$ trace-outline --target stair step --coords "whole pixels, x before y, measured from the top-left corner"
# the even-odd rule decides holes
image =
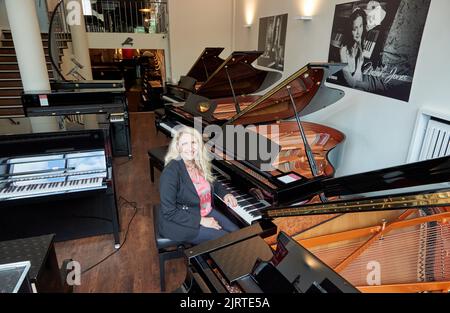
[[[0,79],[19,79],[21,78],[19,70],[0,70]],[[52,70],[48,70],[48,72],[49,78],[53,78],[53,72]]]
[[[2,47],[14,47],[14,43],[12,39],[2,39],[0,40],[2,43]],[[42,41],[43,45],[44,48],[48,48],[48,41],[47,39],[43,39]],[[67,48],[67,41],[63,40],[61,40],[63,48]]]
[[[0,54],[11,54],[15,55],[16,53],[14,47],[0,47]],[[44,48],[44,51],[45,55],[48,55],[48,48]],[[60,57],[63,53],[62,49],[61,48],[60,51]]]
[[[0,96],[0,106],[21,106],[22,104],[21,96]]]
[[[10,97],[21,96],[23,89],[22,87],[3,87],[0,83],[1,88],[0,86],[0,97],[7,96],[5,97]]]
[[[0,62],[0,70],[18,70],[19,68],[18,63],[16,62]],[[47,69],[50,70],[52,69],[52,66],[50,62],[47,62],[46,65],[47,65]]]
[[[2,107],[0,104],[0,117],[23,117],[24,115],[23,107],[19,106],[15,106],[9,107],[8,106]]]
[[[2,31],[3,35],[3,38],[6,39],[12,39],[12,34],[10,30],[4,30]],[[41,33],[41,38],[46,40],[48,39],[48,33]]]
[[[15,54],[0,54],[0,63],[5,62],[17,62],[17,58]],[[50,57],[49,55],[45,55],[46,62],[50,62]],[[59,61],[61,61],[61,54],[59,57]]]
[[[20,78],[19,79],[15,78],[17,79],[0,79],[0,87],[18,87],[22,88],[22,82]]]
[[[4,30],[2,31],[3,35],[3,38],[6,39],[12,39],[12,34],[10,30]],[[41,33],[41,38],[44,40],[48,40],[48,33]],[[71,34],[69,33],[65,33],[65,38],[66,36],[67,40],[70,40]]]

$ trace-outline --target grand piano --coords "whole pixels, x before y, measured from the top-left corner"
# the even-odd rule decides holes
[[[439,251],[449,234],[446,227],[450,202],[450,156],[423,161],[336,178],[326,178],[300,188],[296,185],[293,191],[299,200],[322,193],[329,197],[337,197],[327,203],[305,204],[267,208],[261,211],[262,217],[258,222],[215,240],[209,241],[185,251],[188,262],[188,273],[180,291],[189,292],[224,292],[239,293],[279,292],[290,293],[294,292],[317,293],[345,292],[408,291],[442,291],[450,285],[450,277],[446,272],[449,258],[445,250]],[[305,217],[320,214],[346,214],[377,211],[398,210],[402,212],[398,223],[408,227],[422,224],[425,228],[420,227],[417,231],[419,239],[411,238],[416,233],[407,227],[407,233],[394,233],[391,239],[383,239],[384,226],[377,229],[357,229],[337,235],[329,234],[303,240],[298,240],[279,229],[272,223],[275,218],[300,216]],[[366,263],[362,261],[352,263],[371,243],[376,246],[363,260],[384,262],[386,253],[391,261],[397,256],[398,264],[384,263],[383,276],[390,283],[386,286],[362,286],[357,289],[340,272],[356,282],[366,284]],[[424,218],[404,220],[416,210],[430,211],[434,208],[442,208],[435,217],[428,212]],[[334,244],[322,249],[319,257],[303,245],[313,246],[328,243]],[[354,238],[366,240],[356,242],[356,250],[349,256],[347,241]],[[409,279],[416,283],[399,285],[391,284],[401,279]],[[277,241],[272,244],[266,238],[278,232]],[[412,270],[398,269],[392,273],[392,265],[407,267]],[[384,246],[391,247],[388,254],[378,248]],[[418,282],[416,275],[427,276]],[[398,230],[390,225],[385,230]],[[395,239],[397,250],[392,249]],[[440,228],[435,221],[442,221]],[[328,263],[338,264],[331,268]],[[336,260],[331,262],[331,253]],[[350,268],[346,271],[341,271],[346,267]],[[344,243],[336,247],[340,241]]]
[[[184,97],[180,97],[170,100],[171,104],[165,106],[165,114],[161,114],[157,117],[156,126],[170,136],[171,129],[179,124],[193,124],[195,116],[200,116],[205,118],[205,122],[218,124],[221,120],[223,122],[228,118],[234,115],[244,109],[250,104],[260,98],[257,94],[271,86],[279,80],[282,76],[280,72],[261,70],[253,67],[252,63],[263,53],[259,51],[235,51],[210,75],[204,83],[196,85],[194,89],[186,93]],[[162,96],[168,101],[168,95]]]
[[[161,96],[164,102],[172,103],[181,102],[185,100],[189,94],[193,92],[205,82],[206,82],[211,75],[215,72],[224,61],[223,59],[219,57],[220,53],[225,49],[221,47],[206,47],[194,63],[186,75],[181,75],[178,85],[166,84],[164,94]]]
[[[0,240],[10,240],[52,233],[56,234],[55,241],[62,241],[103,234],[113,234],[116,247],[120,244],[119,225],[112,164],[112,152],[109,137],[109,123],[103,123],[102,116],[92,115],[78,115],[76,119],[68,117],[35,117],[15,119],[15,123],[9,125],[9,120],[0,120],[0,206],[2,210],[2,217],[0,221]],[[91,122],[85,124],[85,118],[89,118]],[[98,119],[93,121],[93,117]]]
[[[340,131],[324,125],[296,120],[295,116],[304,116],[333,104],[344,96],[343,91],[325,86],[325,79],[342,68],[343,64],[311,63],[302,68],[237,114],[230,116],[221,125],[222,134],[226,134],[228,127],[235,135],[222,138],[213,133],[208,133],[208,127],[205,127],[205,134],[212,136],[208,142],[213,142],[213,169],[218,180],[238,198],[239,207],[230,211],[238,225],[247,226],[261,218],[259,210],[276,205],[284,205],[298,202],[296,193],[290,192],[294,186],[301,186],[334,175],[334,166],[338,164],[340,143],[346,138]],[[218,207],[223,205],[223,200],[217,197]],[[258,145],[263,149],[254,156],[250,151],[258,152]],[[234,142],[230,147],[226,142]],[[215,124],[216,120],[210,120]],[[309,143],[307,148],[305,142]]]

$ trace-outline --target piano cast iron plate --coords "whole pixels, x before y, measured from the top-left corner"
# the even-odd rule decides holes
[[[258,258],[264,261],[269,261],[273,256],[273,252],[267,243],[259,236],[256,236],[252,238],[210,253],[210,256],[221,270],[226,279],[231,283],[240,278],[252,272],[252,270]]]

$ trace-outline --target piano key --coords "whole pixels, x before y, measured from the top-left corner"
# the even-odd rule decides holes
[[[0,200],[8,199],[13,198],[30,197],[48,194],[66,192],[75,192],[94,189],[106,188],[103,183],[103,178],[101,177],[91,179],[87,179],[75,180],[60,182],[33,184],[22,186],[15,186],[4,188],[0,191]]]
[[[216,180],[237,199],[238,206],[234,208],[228,207],[229,209],[233,211],[246,223],[250,225],[251,224],[262,217],[261,213],[259,211],[263,208],[269,207],[271,205],[266,201],[257,199],[253,196],[249,194],[245,193],[241,191],[237,188],[233,186],[231,182],[219,173],[214,173],[217,178]],[[219,195],[214,195],[217,197],[223,202],[225,201],[218,196]]]

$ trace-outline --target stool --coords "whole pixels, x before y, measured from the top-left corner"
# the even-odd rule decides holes
[[[152,184],[154,181],[154,169],[155,167],[161,171],[163,170],[164,166],[164,159],[167,153],[168,147],[169,146],[161,146],[163,147],[159,147],[153,148],[148,150],[149,163],[150,169],[150,177]]]
[[[165,291],[165,262],[172,259],[181,258],[184,254],[184,250],[191,247],[192,245],[188,243],[183,242],[179,242],[166,238],[160,236],[158,228],[158,221],[159,215],[160,205],[153,205],[153,213],[154,233],[159,256],[160,276],[160,285],[161,291]]]

